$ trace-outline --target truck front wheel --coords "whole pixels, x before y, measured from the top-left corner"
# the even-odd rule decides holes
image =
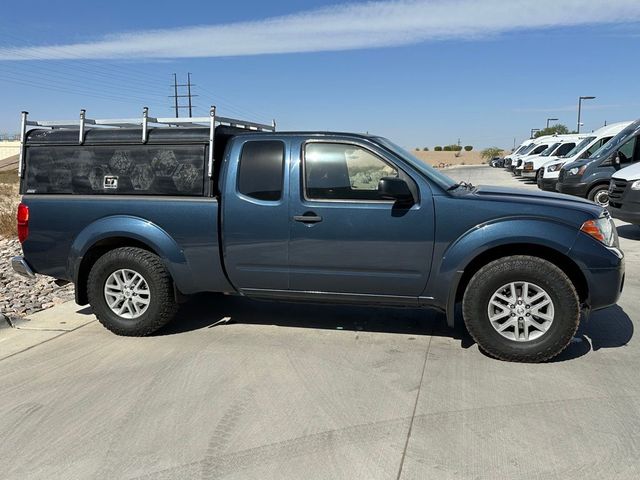
[[[501,360],[527,362],[541,362],[552,358],[565,349],[578,328],[580,317],[580,307],[578,295],[572,282],[560,268],[541,258],[529,256],[511,256],[496,260],[484,266],[471,278],[463,297],[463,315],[469,333],[484,351]]]
[[[91,269],[88,280],[88,297],[94,313],[100,322],[113,333],[126,336],[143,336],[151,334],[169,322],[178,308],[174,298],[171,277],[157,255],[139,248],[123,247],[110,251],[98,259]]]

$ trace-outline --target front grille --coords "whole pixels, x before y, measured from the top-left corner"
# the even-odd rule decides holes
[[[563,182],[563,181],[565,178],[566,174],[566,170],[562,169],[560,171],[559,178],[559,182]]]
[[[533,162],[526,162],[524,165],[524,170],[531,171],[533,170]]]
[[[618,179],[612,179],[610,184],[609,191],[609,197],[611,202],[617,206],[622,198],[627,187],[627,181]]]

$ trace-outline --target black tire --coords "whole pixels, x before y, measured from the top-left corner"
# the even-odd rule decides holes
[[[494,357],[505,361],[526,362],[541,362],[553,358],[566,348],[577,330],[580,319],[580,302],[574,285],[564,272],[552,263],[537,257],[525,256],[511,256],[496,260],[482,267],[470,280],[463,297],[463,317],[469,333],[482,349]],[[496,291],[512,282],[529,282],[543,288],[551,299],[555,310],[553,320],[545,333],[535,339],[528,341],[518,341],[506,338],[493,327],[489,319],[489,302]]]
[[[171,321],[177,310],[177,304],[175,300],[171,277],[158,256],[143,249],[131,247],[124,247],[109,251],[97,260],[91,269],[88,279],[88,297],[94,313],[102,325],[115,334],[125,336],[146,336],[156,331]],[[120,269],[128,269],[139,273],[147,283],[150,294],[149,304],[145,312],[136,319],[127,319],[118,315],[108,306],[104,292],[105,284],[110,275]]]
[[[588,199],[600,206],[606,207],[609,203],[609,189],[608,185],[600,185],[593,188],[588,194]]]

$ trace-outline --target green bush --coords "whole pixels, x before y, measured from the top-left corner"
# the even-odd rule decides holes
[[[437,152],[443,151],[443,148],[440,146],[436,146],[434,149],[434,151],[439,151]]]
[[[429,151],[429,148],[427,147],[423,147],[423,149],[422,150],[426,152],[427,151]]]
[[[443,147],[443,151],[447,151],[448,152],[452,151],[452,147],[449,145]]]
[[[468,145],[464,147],[464,150],[468,152],[473,150],[473,146],[469,145]]]

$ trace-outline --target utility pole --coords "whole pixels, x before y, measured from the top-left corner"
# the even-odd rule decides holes
[[[191,92],[191,87],[196,86],[191,83],[191,74],[189,71],[186,84],[179,84],[177,80],[177,74],[175,73],[173,74],[174,80],[173,85],[174,95],[169,96],[174,99],[174,104],[175,114],[176,118],[179,118],[179,114],[181,109],[188,109],[189,117],[193,117],[193,108],[192,97],[196,97],[199,95],[193,95]],[[188,98],[188,105],[181,105],[179,99],[182,98]],[[185,86],[187,90],[187,94],[179,94],[179,88],[185,88]]]

